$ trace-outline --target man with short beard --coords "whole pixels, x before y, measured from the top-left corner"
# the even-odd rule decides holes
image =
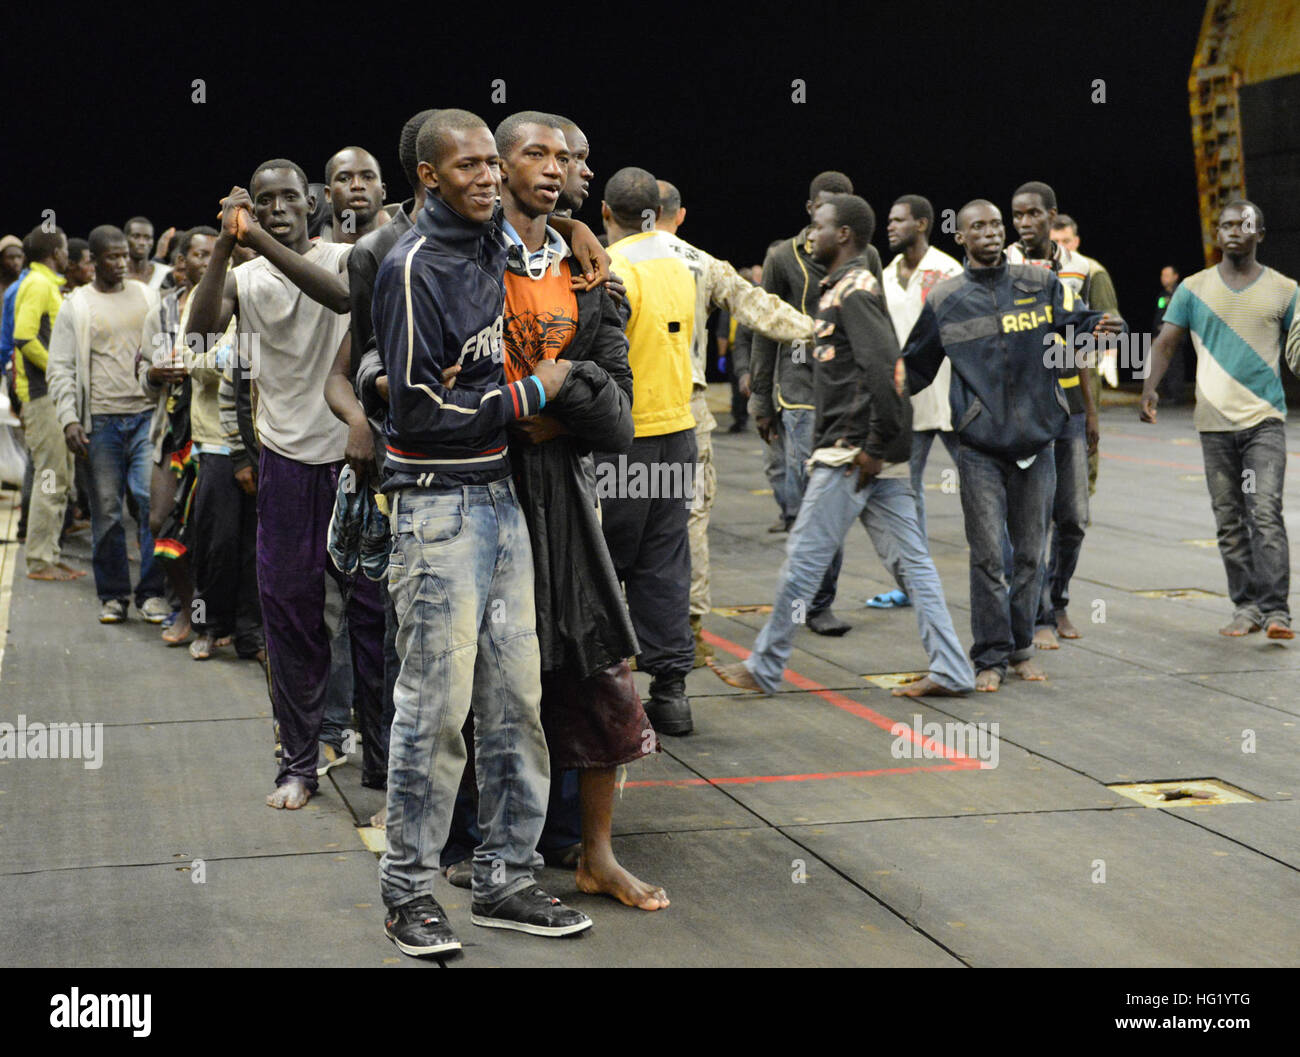
[[[325,169],[325,194],[332,213],[332,222],[321,235],[322,241],[352,245],[366,235],[390,222],[389,214],[382,208],[386,192],[379,164],[371,153],[359,147],[345,147],[327,161]]]
[[[189,329],[201,334],[223,332],[234,314],[257,371],[256,425],[261,448],[257,482],[257,570],[273,706],[283,746],[276,791],[266,798],[272,808],[300,809],[317,789],[330,637],[325,618],[327,575],[348,597],[346,613],[353,645],[354,674],[360,693],[380,698],[383,682],[383,615],[378,586],[358,575],[348,589],[327,555],[327,539],[347,437],[347,428],[333,416],[323,397],[324,380],[348,331],[348,298],[344,271],[351,246],[309,241],[306,220],[314,204],[303,169],[288,159],[272,159],[256,168],[248,190],[236,186],[223,201],[222,224],[207,271],[191,297]],[[256,250],[261,256],[227,273],[226,264],[237,242]]]

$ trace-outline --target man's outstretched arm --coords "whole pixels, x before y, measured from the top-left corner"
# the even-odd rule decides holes
[[[728,263],[702,253],[709,301],[712,305],[726,308],[739,323],[770,339],[788,344],[800,341],[811,341],[813,334],[813,320],[775,294],[768,292],[745,279]]]

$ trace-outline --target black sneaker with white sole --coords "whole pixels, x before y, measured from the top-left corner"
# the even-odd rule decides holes
[[[534,935],[559,937],[574,934],[590,928],[594,922],[586,915],[565,905],[558,899],[547,894],[537,885],[517,891],[494,905],[473,901],[471,911],[471,921],[479,926],[514,930]]]
[[[425,897],[386,911],[385,933],[403,953],[417,957],[452,953],[462,950],[462,945],[448,924],[444,910],[435,899]]]

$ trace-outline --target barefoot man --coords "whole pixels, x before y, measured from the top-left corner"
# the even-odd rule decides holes
[[[504,367],[507,383],[530,376],[542,360],[573,360],[570,380],[544,413],[521,420],[509,444],[513,474],[533,549],[538,638],[541,651],[541,716],[554,774],[578,769],[582,841],[575,882],[582,892],[606,894],[632,907],[653,911],[670,905],[664,888],[638,880],[617,861],[610,840],[617,767],[653,752],[658,742],[636,690],[626,658],[637,654],[637,641],[601,527],[593,479],[583,470],[590,449],[622,453],[633,445],[632,382],[627,343],[615,305],[604,289],[574,290],[581,269],[548,219],[566,180],[570,151],[560,118],[526,110],[505,119],[495,132],[502,173],[503,228],[510,241],[505,277]]]
[[[791,650],[795,625],[805,621],[813,597],[855,519],[861,519],[881,560],[913,602],[923,643],[931,662],[926,677],[894,691],[895,696],[961,696],[973,687],[973,673],[952,625],[940,581],[921,531],[915,497],[910,484],[911,403],[897,366],[899,350],[882,291],[865,254],[876,222],[870,206],[859,196],[838,193],[814,209],[810,241],[814,257],[826,270],[817,318],[813,376],[816,416],[811,476],[789,540],[773,612],[744,664],[710,666],[728,685],[770,693],[778,688]]]
[[[316,791],[331,642],[325,619],[326,577],[342,577],[328,559],[326,541],[349,429],[334,417],[323,397],[324,381],[350,326],[346,267],[351,245],[310,241],[306,223],[314,204],[305,174],[296,163],[280,157],[256,168],[248,189],[235,187],[223,201],[222,225],[206,271],[190,298],[190,332],[222,334],[234,313],[240,336],[248,341],[257,381],[256,432],[262,446],[257,474],[257,576],[268,659],[270,689],[282,746],[281,765],[269,807],[299,810]],[[383,686],[383,612],[380,588],[363,576],[354,578],[345,612],[352,636],[354,676],[363,693],[379,696]],[[225,266],[237,243],[257,251],[260,257],[228,272]],[[378,701],[359,704],[358,711],[380,709]]]
[[[971,614],[977,691],[996,692],[1010,664],[1022,679],[1042,682],[1047,676],[1032,658],[1032,643],[1044,569],[1044,546],[1056,481],[1053,441],[1065,426],[1070,409],[1061,387],[1056,335],[1071,327],[1075,333],[1122,333],[1124,322],[1086,308],[1052,271],[1033,265],[1008,263],[1003,250],[1005,231],[1000,211],[987,200],[973,200],[959,211],[956,240],[968,253],[963,273],[939,283],[930,293],[902,354],[909,383],[919,390],[932,382],[945,358],[951,361],[950,406],[960,445],[958,463],[965,528],[970,550]],[[1014,552],[1013,569],[1003,569],[1003,528],[1005,523]]]

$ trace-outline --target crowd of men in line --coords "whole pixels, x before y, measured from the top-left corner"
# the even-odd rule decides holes
[[[767,693],[779,687],[798,625],[832,636],[851,629],[831,611],[848,529],[860,519],[898,588],[872,603],[914,606],[929,674],[894,693],[911,697],[997,691],[1009,670],[1032,682],[1047,678],[1034,653],[1080,635],[1067,612],[1097,470],[1099,374],[1114,369],[1088,353],[1127,333],[1107,271],[1077,250],[1077,230],[1046,183],[1024,183],[1009,200],[1018,241],[1008,246],[1000,209],[976,198],[955,216],[964,264],[931,245],[935,210],[921,195],[901,195],[888,211],[889,265],[872,246],[876,214],[841,172],[823,172],[810,183],[806,229],[771,246],[758,283],[676,235],[685,215],[678,189],[638,167],[621,168],[603,186],[600,238],[574,217],[590,194],[589,140],[570,119],[526,110],[491,129],[466,110],[416,113],[398,138],[410,198],[392,206],[375,156],[351,146],[330,157],[320,188],[290,159],[267,160],[221,200],[220,224],[167,232],[153,261],[154,227],[142,217],[71,240],[49,223],[0,245],[12,393],[32,459],[25,535],[28,577],[58,582],[85,575],[62,559],[61,540],[89,515],[101,623],[124,622],[130,602],[200,661],[226,645],[266,665],[279,742],[274,808],[300,809],[353,748],[344,738],[356,715],[365,785],[386,790],[387,849],[379,866],[387,935],[408,955],[445,955],[461,946],[433,892],[436,873],[472,891],[472,922],[553,937],[584,931],[592,920],[539,888],[533,871],[544,862],[575,868],[578,887],[648,911],[669,906],[667,894],[617,862],[610,838],[617,768],[694,729],[684,678],[706,662],[728,684]],[[1225,260],[1171,290],[1143,394],[1142,418],[1155,421],[1156,387],[1186,334],[1197,353],[1197,419],[1235,616],[1223,634],[1290,638],[1288,548],[1280,507],[1285,456],[1280,358],[1298,367],[1297,283],[1256,262],[1264,216],[1243,200],[1223,209],[1218,233]],[[701,631],[710,603],[708,524],[716,492],[706,380],[709,314],[727,312],[719,341],[761,436],[788,546],[771,615],[744,664],[716,665]],[[957,463],[970,563],[972,649],[962,649],[928,546],[922,476],[936,436]],[[132,588],[123,504],[136,517],[141,563]],[[652,679],[644,703],[632,682],[632,663]]]

